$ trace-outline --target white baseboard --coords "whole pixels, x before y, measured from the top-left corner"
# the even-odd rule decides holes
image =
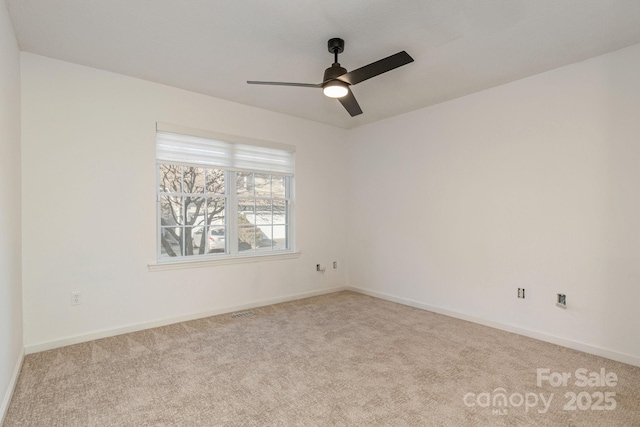
[[[21,370],[24,359],[25,354],[25,350],[23,348],[20,353],[12,374],[9,384],[4,397],[0,406],[0,426],[2,426],[5,418],[18,380],[19,374]]]
[[[268,299],[254,301],[246,304],[221,308],[204,312],[130,325],[111,329],[107,329],[26,346],[12,379],[14,387],[25,354],[30,354],[65,346],[109,337],[201,318],[291,301],[347,290],[452,317],[510,332],[617,361],[640,367],[640,357],[617,352],[592,345],[574,341],[541,332],[490,320],[426,304],[413,300],[352,286],[339,286],[330,288]],[[13,389],[12,388],[0,409],[6,411]],[[0,412],[3,417],[5,412]]]
[[[405,305],[448,316],[464,320],[536,339],[554,344],[628,364],[640,367],[640,357],[613,351],[596,346],[566,339],[541,332],[465,314],[463,313],[426,304],[416,301],[378,292],[352,286],[347,286],[346,289],[351,291]]]
[[[345,290],[344,285],[330,288],[267,299],[255,301],[240,305],[220,308],[203,312],[135,324],[110,329],[106,329],[78,335],[66,337],[51,341],[26,345],[25,350],[26,354],[30,354],[66,346],[94,340],[143,330],[212,316],[244,310],[275,304],[297,300]]]

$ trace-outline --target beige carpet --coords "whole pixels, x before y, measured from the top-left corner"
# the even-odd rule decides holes
[[[640,426],[640,368],[626,365],[498,330],[349,292],[344,292],[252,310],[256,314],[233,319],[223,315],[61,348],[27,356],[4,426],[170,426],[174,425],[311,426],[381,425],[390,426],[482,426],[487,425]],[[617,374],[617,383],[594,388],[574,386],[576,369]],[[536,369],[549,369],[549,373],[571,373],[566,386],[551,387],[545,380],[542,387],[536,386]],[[564,410],[572,405],[570,393],[576,393],[575,410]],[[549,404],[545,413],[540,394]]]

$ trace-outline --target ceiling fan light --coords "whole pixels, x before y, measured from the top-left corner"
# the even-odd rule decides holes
[[[327,83],[323,86],[323,92],[325,96],[332,98],[340,98],[346,96],[348,93],[348,85],[340,80],[334,80]]]

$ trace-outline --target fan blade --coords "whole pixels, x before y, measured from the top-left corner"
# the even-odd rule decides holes
[[[349,88],[347,95],[338,99],[340,102],[349,113],[353,117],[357,115],[362,114],[362,111],[360,107],[351,90]]]
[[[354,85],[366,80],[412,62],[414,61],[410,55],[404,51],[400,52],[370,64],[342,75],[337,78],[351,85]]]
[[[248,84],[267,85],[287,86],[302,87],[306,87],[319,88],[323,86],[320,84],[295,83],[285,82],[280,82],[258,81],[247,81]]]

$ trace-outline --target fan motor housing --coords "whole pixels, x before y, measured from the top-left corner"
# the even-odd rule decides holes
[[[341,64],[335,63],[330,67],[325,70],[324,75],[323,82],[327,82],[335,79],[342,75],[346,74],[347,70],[344,68],[339,65]]]

